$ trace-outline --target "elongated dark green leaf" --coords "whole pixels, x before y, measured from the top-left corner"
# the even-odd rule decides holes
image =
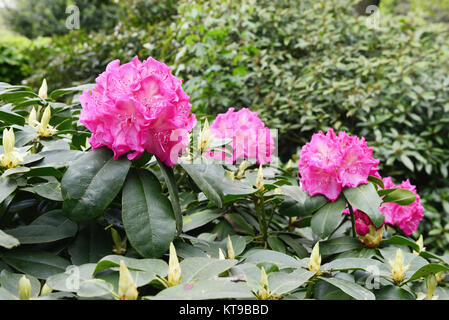
[[[321,255],[325,256],[343,252],[350,250],[361,248],[361,244],[355,239],[352,237],[348,237],[347,236],[343,237],[335,238],[333,239],[320,242],[320,251]]]
[[[293,198],[294,197],[289,196],[284,200],[279,208],[279,213],[286,216],[293,217],[300,217],[307,216],[315,212],[322,207],[328,202],[327,198],[321,195],[317,195],[313,197],[310,197],[307,192],[300,191],[302,192]],[[282,189],[285,193],[285,189]]]
[[[389,285],[374,291],[376,298],[376,300],[414,300],[416,299],[411,293],[404,289],[393,285]]]
[[[217,184],[219,183],[215,174],[214,175],[214,170],[217,165],[209,164],[181,164],[181,165],[187,173],[206,196],[207,198],[220,208],[223,206],[223,198],[224,196],[220,190]]]
[[[25,124],[25,119],[20,115],[16,113],[10,111],[4,110],[0,110],[0,121],[3,121],[8,124],[14,124],[22,126]]]
[[[383,198],[383,202],[393,202],[403,206],[406,206],[411,204],[416,201],[416,196],[412,191],[404,189],[397,189],[392,192],[388,194]]]
[[[16,190],[17,186],[17,184],[15,180],[6,177],[2,177],[1,179],[0,177],[0,203],[1,203],[11,194]]]
[[[68,216],[71,220],[80,221],[94,219],[102,215],[104,211],[120,191],[124,182],[131,164],[130,160],[124,159],[114,160],[112,157],[112,152],[106,148],[102,148],[86,153],[69,167],[64,175],[61,183],[62,191],[62,196],[64,200],[63,207],[64,214]]]
[[[72,87],[68,88],[58,89],[54,91],[49,94],[50,98],[55,99],[65,94],[67,94],[79,91],[89,90],[93,88],[94,84],[85,84],[80,86]]]
[[[68,261],[54,254],[43,251],[32,251],[19,250],[15,251],[9,251],[1,255],[1,259],[9,265],[22,272],[33,276],[40,279],[46,279],[52,275],[64,272],[69,263]]]
[[[346,208],[346,203],[343,197],[341,197],[334,202],[330,202],[324,206],[319,209],[312,217],[311,223],[312,231],[322,239],[327,237],[335,230],[342,218],[342,211]]]
[[[63,201],[61,191],[61,186],[59,182],[48,182],[46,183],[38,184],[31,187],[23,188],[20,190],[27,191],[28,191],[36,194],[44,198],[49,199],[55,201]]]
[[[55,241],[75,236],[78,228],[77,224],[63,216],[61,210],[55,210],[46,213],[38,218],[29,225],[25,226],[21,226],[14,229],[6,230],[9,235],[13,236],[19,240],[21,244],[43,243]]]
[[[125,230],[128,238],[133,247],[144,257],[160,257],[168,248],[170,243],[174,238],[176,232],[175,219],[172,207],[170,201],[162,194],[160,184],[156,177],[149,171],[137,170],[139,171],[131,171],[124,186],[122,196],[122,217]]]
[[[406,245],[410,247],[414,250],[418,252],[420,251],[418,244],[414,241],[412,241],[412,240],[399,235],[395,235],[391,237],[392,238],[382,240],[382,243],[387,243],[399,245]]]
[[[209,279],[229,269],[238,263],[238,260],[229,259],[221,260],[212,258],[194,257],[184,259],[180,264],[182,275],[182,283],[194,282],[198,280]]]
[[[356,188],[352,188],[344,189],[343,192],[346,198],[351,205],[356,208],[362,211],[368,215],[373,223],[377,228],[381,226],[385,218],[378,209],[381,203],[381,200],[374,186],[370,183],[361,185]]]
[[[320,279],[325,281],[340,289],[344,292],[357,300],[375,300],[375,297],[373,293],[361,286],[353,282],[346,280],[336,278],[332,278],[320,277]]]
[[[183,216],[183,231],[186,232],[202,226],[208,223],[221,216],[219,209],[207,209],[200,211],[192,214]]]
[[[164,164],[163,162],[157,159],[159,165],[162,172],[168,188],[173,209],[175,215],[176,223],[177,234],[179,235],[183,230],[183,221],[177,184],[174,174],[173,169]]]
[[[274,272],[270,273],[268,278],[270,291],[277,294],[284,294],[296,289],[299,287],[312,277],[315,273],[311,271],[303,269],[298,269],[293,272],[288,274],[283,272]]]

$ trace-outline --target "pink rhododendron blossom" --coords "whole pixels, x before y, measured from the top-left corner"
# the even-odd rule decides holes
[[[407,189],[413,192],[416,196],[416,200],[412,204],[405,206],[399,205],[395,203],[383,203],[379,209],[385,217],[385,223],[398,226],[403,231],[405,235],[409,236],[413,232],[417,231],[419,223],[423,218],[424,209],[420,202],[420,198],[416,191],[416,186],[412,185],[408,179],[397,185],[394,184],[391,177],[387,177],[383,179],[384,185],[386,189],[395,188]]]
[[[119,60],[115,60],[109,63],[105,71],[96,78],[96,84],[92,90],[85,90],[80,98],[82,109],[80,120],[92,133],[89,143],[95,148],[106,146],[113,150],[115,160],[125,153],[130,160],[140,157],[145,150],[156,156],[167,165],[171,166],[175,164],[179,155],[189,144],[188,134],[196,123],[195,115],[190,113],[191,106],[188,96],[181,87],[182,81],[171,74],[169,67],[162,63],[150,57],[142,62],[136,57],[129,62],[121,65]]]
[[[368,183],[368,175],[378,175],[377,170],[379,160],[373,158],[373,153],[372,149],[368,147],[364,138],[353,137],[348,135],[344,132],[339,132],[338,137],[333,130],[329,129],[326,135],[322,132],[313,135],[311,141],[302,148],[298,164],[301,184],[304,190],[309,192],[310,196],[321,194],[333,201],[337,199],[343,187],[356,187],[362,184]]]
[[[258,116],[257,112],[253,112],[246,108],[244,108],[234,113],[234,108],[230,108],[226,113],[218,114],[210,126],[210,132],[215,138],[222,139],[232,138],[233,153],[232,157],[220,151],[214,151],[206,153],[206,156],[225,161],[229,163],[235,163],[239,159],[256,159],[256,164],[264,164],[272,161],[271,157],[275,148],[274,143],[274,139],[269,130]]]

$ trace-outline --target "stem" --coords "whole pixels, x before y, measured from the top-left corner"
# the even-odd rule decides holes
[[[312,281],[314,280],[310,281],[307,287],[307,291],[305,297],[305,299],[310,299],[312,295],[313,285],[314,285],[314,281]]]
[[[348,205],[351,217],[352,229],[352,233],[354,238],[358,237],[357,236],[356,234],[355,221],[355,217],[352,206],[348,203]]]

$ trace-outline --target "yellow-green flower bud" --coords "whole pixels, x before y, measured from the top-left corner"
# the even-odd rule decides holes
[[[123,260],[120,261],[119,284],[118,293],[120,301],[121,300],[137,300],[138,294],[137,288],[130,272],[126,266]]]
[[[168,273],[167,284],[169,287],[178,285],[181,281],[182,276],[181,274],[181,270],[180,266],[176,252],[176,250],[173,244],[174,243],[170,243],[169,258],[169,264]]]
[[[19,299],[22,300],[29,300],[31,296],[31,284],[29,279],[24,275],[20,278],[19,282],[18,291]]]
[[[41,99],[46,99],[48,97],[47,94],[48,89],[46,79],[44,79],[40,88],[38,94]]]
[[[50,106],[47,106],[42,116],[41,121],[38,125],[36,129],[38,134],[43,137],[49,137],[54,131],[53,127],[49,125],[49,124],[51,117],[51,110]]]
[[[264,190],[264,178],[263,174],[262,165],[260,165],[258,171],[256,182],[256,188],[262,191]]]
[[[438,283],[444,282],[443,281],[445,277],[445,272],[443,271],[441,271],[437,273],[436,272],[435,276],[437,280]]]
[[[37,124],[37,113],[35,108],[33,107],[31,111],[30,112],[27,122],[29,126],[35,127]]]
[[[322,273],[320,272],[321,260],[321,256],[319,252],[319,242],[317,242],[313,248],[311,254],[309,261],[308,268],[309,266],[309,270],[314,272],[318,275]]]
[[[233,171],[226,170],[226,173],[228,177],[231,181],[234,181],[235,179],[235,175]]]
[[[19,153],[14,146],[15,142],[15,137],[14,132],[12,127],[10,130],[4,128],[3,135],[3,144],[4,154],[0,155],[0,162],[2,167],[11,168],[16,168],[19,164],[23,162],[25,153]]]
[[[224,255],[223,250],[222,252],[221,248],[218,249],[219,253],[219,260],[225,260],[226,258]]]
[[[417,252],[418,251],[414,251],[412,252],[417,255],[421,254],[419,253],[426,250],[425,249],[423,242],[423,238],[422,234],[421,234],[417,241],[416,242],[416,243],[419,247],[419,251]]]
[[[239,166],[237,174],[237,179],[241,179],[243,176],[245,171],[248,167],[250,163],[249,161],[245,160],[243,160]]]
[[[227,242],[227,254],[229,259],[235,259],[235,253],[233,247],[232,241],[231,240],[230,235],[228,235]]]
[[[427,276],[426,281],[426,287],[427,291],[426,292],[426,296],[424,300],[432,300],[434,291],[438,284],[437,278],[436,278],[434,274],[431,274]]]
[[[53,292],[53,289],[46,283],[45,283],[41,290],[41,295],[44,295],[49,294]]]
[[[393,261],[392,262],[389,258],[389,263],[391,267],[392,276],[394,281],[399,284],[400,283],[404,280],[405,276],[405,272],[410,268],[410,264],[404,267],[404,259],[403,255],[402,250],[398,248],[396,252],[395,260]]]
[[[200,132],[198,139],[198,149],[202,152],[203,152],[209,149],[211,143],[213,138],[211,134],[210,135],[210,130],[208,120],[206,119],[204,123],[204,125],[201,131]]]

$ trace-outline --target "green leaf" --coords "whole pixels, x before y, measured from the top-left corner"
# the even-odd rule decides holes
[[[69,245],[68,250],[73,264],[78,265],[89,263],[96,263],[102,258],[112,253],[112,239],[109,231],[105,231],[102,227],[95,222],[88,222],[84,227],[77,235],[74,241]]]
[[[253,226],[246,221],[242,216],[242,215],[235,213],[229,213],[224,216],[226,220],[233,228],[236,232],[255,236],[255,231]]]
[[[183,218],[183,231],[186,232],[193,230],[206,224],[214,220],[222,215],[220,211],[216,209],[207,209],[188,215],[184,215]]]
[[[289,247],[293,249],[296,254],[299,258],[304,258],[309,256],[309,255],[308,251],[304,248],[304,246],[292,237],[288,235],[284,234],[280,234],[279,237],[280,239],[286,243]]]
[[[0,246],[4,247],[5,248],[10,249],[19,245],[20,245],[20,243],[18,239],[13,236],[9,234],[4,232],[5,231],[0,230]]]
[[[389,285],[374,291],[376,298],[376,300],[414,300],[416,299],[411,293],[404,289],[393,285]]]
[[[110,295],[113,291],[113,285],[101,279],[91,279],[89,280],[85,280],[80,283],[80,287],[77,293],[80,297],[101,297],[106,295]]]
[[[17,186],[17,185],[16,181],[8,178],[5,178],[1,177],[0,180],[0,203],[1,203],[11,194],[16,190]]]
[[[108,148],[102,148],[86,153],[72,164],[67,170],[62,179],[61,185],[62,189],[62,196],[64,200],[63,207],[63,212],[71,219],[77,221],[89,220],[94,219],[102,215],[104,211],[117,195],[121,189],[131,164],[129,160],[125,159],[113,160],[112,153]]]
[[[183,284],[165,289],[155,296],[153,297],[146,297],[144,298],[155,300],[201,300],[224,299],[246,299],[254,297],[250,290],[242,283],[237,283],[224,280],[202,280],[192,283]]]
[[[47,279],[47,284],[54,290],[66,292],[74,292],[78,291],[80,287],[80,283],[83,281],[88,280],[93,278],[93,272],[95,268],[95,264],[85,264],[77,266],[69,266],[64,272],[53,275]]]
[[[61,210],[54,210],[49,212],[48,212],[34,220],[30,225],[17,227],[17,228],[6,230],[8,234],[18,239],[21,244],[46,243],[72,237],[76,234],[78,228],[77,224],[63,216]]]
[[[403,153],[400,157],[400,159],[405,166],[411,171],[413,172],[414,170],[414,165],[410,158],[404,154]]]
[[[220,171],[219,165],[211,164],[190,164],[188,163],[184,164],[180,163],[183,168],[196,184],[201,191],[205,194],[208,199],[214,203],[217,207],[221,208],[223,205],[223,198],[224,196],[219,187],[220,179],[218,181],[217,178],[216,171]],[[221,167],[221,171],[223,170]]]
[[[230,259],[221,260],[212,258],[194,257],[184,259],[180,264],[182,276],[182,283],[188,283],[200,280],[206,279],[210,279],[229,269],[238,263],[238,260]]]
[[[164,278],[167,274],[168,266],[166,262],[162,260],[158,259],[138,259],[116,255],[109,255],[100,260],[97,264],[93,273],[97,273],[103,270],[111,268],[118,268],[120,265],[120,261],[123,260],[125,264],[133,274],[133,276],[137,276],[141,277],[145,274],[146,281],[155,279],[156,274]],[[138,278],[138,282],[142,281]]]
[[[384,185],[383,180],[377,177],[373,176],[369,176],[368,179],[368,181],[375,184],[379,186],[383,189],[384,189]]]
[[[328,240],[320,242],[320,255],[326,256],[347,251],[361,248],[361,244],[357,240],[352,237],[345,236],[343,237],[335,238]]]
[[[391,202],[393,202],[403,206],[406,206],[411,204],[416,201],[416,195],[412,191],[404,189],[397,189],[392,192],[388,194],[382,199],[384,203]]]
[[[85,84],[80,86],[72,87],[68,88],[58,89],[54,91],[49,94],[49,97],[53,99],[56,99],[61,96],[67,94],[75,92],[87,90],[91,90],[94,86],[94,84]]]
[[[359,285],[353,282],[337,278],[332,278],[320,277],[320,279],[325,281],[338,288],[355,299],[358,300],[375,300],[375,297],[373,293]]]
[[[279,208],[279,214],[291,217],[300,217],[307,216],[315,212],[329,202],[327,198],[321,195],[317,195],[313,197],[310,197],[307,192],[299,191],[297,191],[302,193],[293,198],[289,196],[283,201]],[[284,187],[283,193],[285,189]]]
[[[436,264],[432,263],[421,267],[406,281],[408,282],[413,281],[419,279],[423,277],[427,277],[430,274],[435,274],[439,272],[444,271],[446,272],[449,271],[449,267],[440,264]]]
[[[334,202],[330,202],[325,205],[318,210],[312,217],[311,224],[312,231],[322,239],[328,237],[337,227],[342,219],[342,212],[346,207],[346,203],[343,197],[341,197]]]
[[[54,254],[43,251],[29,251],[21,250],[19,251],[10,251],[2,254],[1,257],[4,262],[16,269],[26,274],[29,274],[39,279],[46,279],[51,276],[58,273],[64,272],[66,268],[69,264],[68,261]]]
[[[176,223],[176,227],[178,235],[183,231],[183,220],[178,191],[177,183],[174,174],[173,169],[164,164],[163,162],[157,159],[159,165],[162,173],[167,184],[173,209],[175,215]]]
[[[381,214],[378,208],[381,204],[381,200],[374,186],[370,183],[361,185],[356,188],[348,188],[343,190],[344,195],[350,204],[352,206],[362,211],[368,215],[375,226],[378,228],[381,226],[385,218],[383,214]]]
[[[298,269],[291,273],[279,272],[274,272],[270,273],[268,277],[269,287],[270,291],[277,294],[285,294],[298,288],[312,277],[315,273],[311,271],[303,269]]]
[[[420,251],[419,246],[416,242],[402,236],[398,235],[395,235],[391,237],[392,238],[382,240],[381,243],[386,243],[400,245],[405,245],[410,247],[417,252],[419,252]]]
[[[171,203],[162,193],[160,184],[157,178],[149,171],[137,170],[132,170],[129,175],[124,186],[122,196],[122,217],[125,230],[128,238],[132,246],[144,257],[159,257],[167,251],[169,244],[173,241],[176,231],[175,220]]]
[[[303,262],[283,253],[275,251],[263,249],[254,249],[250,251],[245,254],[245,263],[254,263],[258,264],[263,262],[266,263],[271,263],[275,264],[280,268],[299,268],[305,265]]]
[[[0,110],[0,121],[4,121],[7,124],[15,124],[21,126],[23,126],[25,123],[25,118],[18,114],[7,110]]]
[[[22,188],[21,190],[26,191],[28,191],[36,194],[44,198],[49,199],[55,201],[63,201],[61,191],[61,186],[59,182],[48,182],[46,183],[38,184],[31,187],[26,188]]]

